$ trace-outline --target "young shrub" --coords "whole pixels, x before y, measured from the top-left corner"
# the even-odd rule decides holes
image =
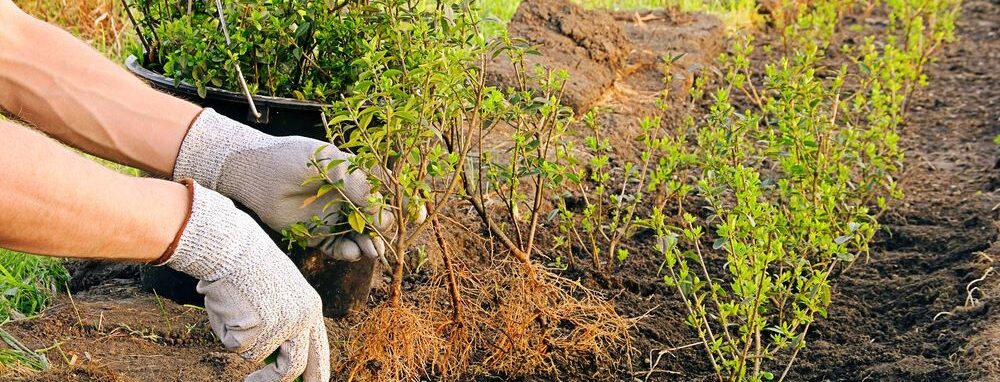
[[[450,379],[477,372],[525,375],[546,372],[557,360],[584,354],[610,360],[611,352],[628,346],[630,321],[618,315],[609,302],[541,268],[533,258],[549,192],[563,180],[565,170],[554,163],[554,149],[573,113],[558,101],[564,76],[523,67],[523,50],[507,39],[490,40],[483,37],[473,1],[418,4],[402,0],[374,0],[354,11],[385,18],[366,33],[373,37],[364,43],[352,65],[358,70],[357,81],[340,101],[334,102],[327,112],[330,139],[355,154],[348,167],[365,172],[377,191],[364,209],[346,202],[340,212],[349,218],[333,227],[306,221],[289,230],[294,239],[351,233],[379,236],[388,242],[385,264],[392,268],[387,301],[372,311],[347,341],[347,370],[352,379],[407,380],[430,375]],[[489,235],[501,242],[500,259],[492,253],[476,254],[451,247],[448,234],[457,228],[444,224],[445,213],[461,202],[476,211]],[[425,232],[432,235],[445,267],[434,283],[404,290],[406,267],[415,256],[408,250],[423,240]],[[486,64],[502,53],[514,59],[522,82],[519,89],[498,89],[485,85]],[[318,175],[309,180],[323,183],[318,193],[337,192],[340,185],[323,176],[325,169],[340,162],[312,161]],[[374,219],[390,213],[398,224],[383,232]],[[508,152],[497,152],[486,143],[499,141],[512,147]],[[529,90],[528,81],[541,81],[542,94]],[[435,291],[443,284],[448,297],[442,300]]]
[[[724,85],[714,92],[708,114],[696,130],[692,161],[684,158],[682,140],[668,140],[656,154],[660,165],[654,174],[685,173],[679,180],[690,185],[705,205],[685,207],[683,193],[673,193],[674,185],[656,191],[677,201],[676,215],[659,202],[639,224],[656,232],[655,249],[663,258],[664,281],[677,291],[688,310],[687,324],[695,329],[719,381],[758,381],[785,378],[799,351],[807,345],[806,336],[812,323],[826,315],[832,288],[831,274],[848,268],[858,257],[868,254],[868,246],[878,228],[877,218],[893,199],[901,196],[894,180],[903,158],[898,145],[898,129],[903,120],[907,95],[924,81],[922,67],[939,44],[948,40],[957,6],[953,1],[891,1],[889,5],[894,21],[883,34],[869,37],[858,51],[844,49],[857,65],[827,69],[826,56],[842,14],[851,10],[853,3],[818,1],[803,9],[795,23],[785,28],[786,53],[773,58],[766,64],[762,79],[755,77],[750,58],[755,48],[751,39],[738,40],[722,60]],[[680,137],[691,131],[683,126],[674,133]],[[670,181],[650,182],[661,188]],[[933,21],[924,25],[920,14]],[[896,36],[902,32],[908,37],[902,41]],[[859,80],[845,86],[848,78]]]

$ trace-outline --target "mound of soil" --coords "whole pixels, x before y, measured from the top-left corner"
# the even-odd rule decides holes
[[[629,57],[628,73],[621,88],[621,95],[630,96],[630,92],[650,92],[654,94],[664,89],[664,74],[672,79],[669,90],[673,100],[689,97],[688,91],[694,79],[713,64],[726,45],[724,26],[716,17],[702,13],[684,13],[670,10],[621,12],[613,14],[614,18],[624,26],[627,36],[636,48]],[[648,102],[639,103],[632,100],[631,104],[642,104],[648,107]],[[668,60],[674,61],[669,65],[665,65]]]
[[[510,37],[528,40],[529,44],[538,45],[538,53],[524,56],[524,70],[530,75],[534,75],[534,68],[539,65],[549,70],[566,70],[569,76],[564,89],[563,102],[578,112],[588,110],[616,80],[632,48],[621,25],[614,20],[607,11],[588,11],[567,0],[528,0],[521,3],[508,26]],[[488,81],[504,88],[519,88],[519,79],[514,65],[508,55],[501,55],[492,63]],[[537,89],[537,84],[531,83],[531,87]]]
[[[624,12],[614,13],[602,10],[587,10],[567,0],[529,0],[522,2],[508,26],[511,37],[523,39],[537,46],[537,53],[525,56],[525,69],[530,76],[534,74],[533,68],[539,66],[552,70],[566,70],[569,76],[565,86],[562,101],[579,113],[584,113],[596,105],[606,106],[617,96],[633,97],[638,93],[650,92],[655,95],[664,88],[664,56],[681,56],[670,71],[676,78],[675,83],[688,86],[697,71],[709,65],[721,51],[723,42],[723,27],[719,19],[703,14],[685,14],[663,11]],[[518,87],[518,78],[509,57],[502,55],[492,62],[488,80],[502,88]],[[631,99],[630,104],[650,105],[644,100]],[[537,84],[529,84],[532,89],[537,89]]]
[[[603,137],[609,138],[620,159],[635,160],[640,151],[634,138],[640,134],[639,122],[643,117],[660,115],[656,100],[666,92],[671,103],[682,104],[696,78],[709,68],[724,49],[726,42],[724,24],[716,17],[702,13],[685,13],[668,10],[613,12],[602,10],[586,10],[566,0],[530,0],[522,2],[508,27],[511,36],[521,38],[538,45],[538,53],[525,56],[528,74],[534,75],[532,68],[537,65],[550,70],[565,69],[569,74],[561,101],[580,115],[597,108]],[[518,81],[509,57],[501,55],[491,63],[487,81],[502,88],[518,88]],[[582,125],[570,129],[570,137],[582,146],[582,139],[592,133]],[[491,142],[490,150],[498,153],[507,152],[506,142]],[[574,154],[584,161],[589,154],[581,150]],[[683,112],[669,114],[667,118],[682,118]],[[528,83],[530,88],[538,90],[537,84]]]
[[[692,106],[686,101],[695,80],[713,66],[717,58],[725,49],[727,42],[724,25],[717,17],[702,13],[684,13],[667,10],[657,11],[638,11],[613,13],[613,17],[622,25],[634,47],[624,72],[614,87],[605,92],[597,107],[601,110],[599,120],[604,129],[602,135],[609,138],[616,149],[616,155],[623,160],[636,160],[639,156],[641,149],[635,139],[641,132],[639,121],[647,116],[663,116],[671,124],[680,123],[680,119],[696,111],[684,108]],[[672,112],[664,114],[659,109],[657,100],[665,94]]]

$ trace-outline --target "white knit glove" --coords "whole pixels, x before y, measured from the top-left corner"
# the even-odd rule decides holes
[[[343,181],[342,193],[333,190],[304,207],[304,200],[316,194],[321,184],[317,182],[302,186],[307,178],[317,175],[317,169],[307,166],[311,158],[320,149],[317,159],[340,160],[349,158],[349,154],[340,151],[327,142],[301,137],[276,137],[260,132],[217,113],[211,109],[205,109],[193,123],[183,142],[175,164],[173,176],[175,180],[190,178],[239,202],[252,210],[271,228],[280,231],[300,222],[309,221],[314,215],[323,218],[327,226],[333,226],[342,219],[341,208],[337,202],[324,212],[322,208],[331,201],[348,199],[360,208],[367,208],[371,189],[365,174],[359,171],[349,172],[346,161],[332,168],[327,177],[334,181]],[[374,258],[384,254],[385,244],[379,235],[354,233],[310,241],[309,246],[319,246],[328,255],[337,260],[356,261],[362,254]],[[376,228],[381,232],[386,232],[393,222],[392,214],[385,211],[375,219]]]
[[[200,279],[196,291],[205,295],[205,306],[213,331],[226,347],[252,361],[259,362],[281,347],[277,361],[249,375],[245,380],[257,382],[290,381],[301,375],[306,382],[327,382],[330,378],[330,356],[320,297],[306,281],[292,262],[273,242],[251,217],[237,209],[230,200],[215,192],[189,182],[193,196],[190,216],[175,242],[161,260],[162,264]]]

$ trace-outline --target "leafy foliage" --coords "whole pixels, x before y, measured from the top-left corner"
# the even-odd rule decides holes
[[[370,197],[367,209],[345,203],[342,213],[349,218],[330,227],[316,220],[299,224],[288,231],[294,239],[358,232],[382,237],[390,244],[384,262],[391,266],[393,275],[388,301],[374,311],[352,343],[351,374],[372,372],[375,379],[409,380],[428,373],[428,366],[441,376],[457,376],[468,371],[469,354],[478,354],[488,372],[519,376],[536,372],[564,354],[583,354],[606,359],[610,350],[626,345],[628,321],[619,316],[607,302],[585,292],[569,294],[559,278],[538,267],[534,258],[543,246],[537,242],[549,194],[565,180],[565,169],[557,163],[556,151],[573,113],[559,101],[566,73],[526,67],[523,58],[533,49],[521,40],[485,38],[474,1],[441,1],[422,5],[400,0],[374,0],[359,12],[384,14],[387,21],[368,32],[375,37],[362,47],[356,66],[359,80],[346,95],[327,109],[329,137],[355,154],[346,164],[352,169],[365,172],[377,194]],[[439,224],[444,212],[462,202],[473,207],[489,234],[496,237],[513,260],[514,267],[470,267],[464,272],[453,264],[445,237],[452,228]],[[409,251],[425,231],[432,231],[440,249],[451,309],[446,322],[430,322],[433,308],[410,309],[402,288],[405,264],[426,262],[426,251]],[[509,90],[486,85],[486,69],[492,59],[503,56],[513,61],[519,82]],[[317,194],[337,192],[343,185],[324,176],[327,168],[345,163],[313,159],[316,176],[307,181],[323,183]],[[398,223],[388,232],[380,231],[374,220],[388,212]],[[416,297],[422,306],[432,305],[433,293]],[[366,367],[373,362],[384,366],[375,372]],[[429,209],[426,219],[419,218],[422,205]],[[560,330],[561,325],[582,329],[573,331]],[[501,151],[489,146],[498,143],[506,147]],[[538,350],[554,347],[560,352]],[[471,278],[483,280],[470,285]],[[421,350],[400,352],[400,348]]]
[[[850,64],[832,64],[827,57],[844,13],[855,11],[858,2],[813,1],[808,7],[789,9],[793,16],[781,29],[782,47],[765,46],[762,54],[752,38],[737,38],[729,52],[721,57],[722,85],[710,93],[708,113],[701,121],[689,118],[677,126],[667,126],[659,116],[642,119],[642,151],[637,162],[625,160],[617,180],[609,176],[609,143],[600,136],[593,114],[582,119],[595,133],[584,142],[591,159],[584,165],[569,155],[562,157],[570,170],[564,189],[576,191],[585,204],[581,213],[572,213],[563,200],[558,207],[560,235],[555,242],[565,256],[573,256],[573,248],[584,248],[594,260],[594,268],[606,272],[607,258],[626,262],[629,254],[613,248],[640,227],[654,231],[653,250],[664,258],[660,270],[666,283],[677,291],[688,309],[687,324],[696,331],[720,381],[758,381],[784,378],[798,351],[804,347],[810,325],[825,315],[831,300],[832,276],[868,254],[868,246],[878,228],[877,218],[900,194],[895,181],[903,159],[898,140],[909,94],[927,82],[922,70],[938,47],[951,40],[959,2],[945,0],[889,1],[890,26],[883,32],[868,36],[861,45],[840,48]],[[704,83],[696,83],[689,93],[693,103],[702,102],[706,94]],[[650,210],[635,214],[637,204],[652,205]]]
[[[453,332],[431,331],[427,327],[473,328],[485,317],[503,317],[501,324],[519,330],[539,321],[558,323],[571,319],[547,306],[558,303],[538,285],[548,277],[535,266],[540,228],[551,222],[554,265],[564,269],[574,256],[589,255],[596,271],[607,273],[636,254],[624,246],[640,229],[654,234],[646,250],[663,259],[659,272],[685,303],[688,324],[696,332],[720,382],[783,379],[806,340],[811,324],[827,315],[834,275],[867,255],[881,215],[900,194],[895,181],[902,162],[898,133],[910,94],[928,81],[922,72],[937,49],[952,39],[958,0],[888,0],[889,28],[866,37],[861,45],[839,47],[847,61],[829,61],[844,14],[876,4],[862,1],[815,1],[774,14],[781,46],[761,45],[751,38],[739,38],[720,60],[721,82],[714,90],[700,77],[688,94],[692,105],[707,104],[707,114],[672,125],[661,115],[641,119],[640,157],[613,164],[614,151],[598,123],[597,111],[578,117],[559,103],[566,74],[524,66],[523,56],[533,51],[524,41],[485,38],[474,1],[437,1],[373,0],[333,11],[326,2],[272,1],[228,4],[226,23],[235,36],[233,48],[226,47],[213,8],[185,11],[176,6],[139,2],[151,37],[158,38],[152,54],[175,79],[236,89],[232,66],[249,67],[251,90],[328,102],[328,137],[356,155],[345,163],[367,174],[376,193],[365,208],[346,203],[343,222],[325,227],[320,218],[293,226],[285,235],[297,241],[352,232],[381,236],[388,241],[393,278],[389,301],[359,336],[354,373],[368,363],[383,364],[379,377],[404,379],[426,374],[429,364],[444,376],[462,363],[435,357],[441,347],[448,358],[478,346]],[[486,304],[463,304],[461,279],[451,265],[439,221],[441,211],[461,202],[472,206],[488,232],[521,266],[522,273],[497,271],[492,278],[525,281],[515,287],[540,294],[518,299],[549,316],[522,323],[513,303],[499,316]],[[402,287],[404,267],[414,255],[408,249],[426,229],[435,232],[444,259],[453,312],[447,324],[435,325],[406,307]],[[496,370],[515,375],[548,361],[532,354],[538,334],[479,328],[478,336],[500,353],[485,353]],[[506,90],[486,85],[487,63],[499,56],[510,57],[518,73],[517,84]],[[313,159],[320,197],[344,186],[325,177],[326,169],[346,162]],[[582,144],[590,158],[581,161],[566,130],[576,122],[593,132]],[[379,232],[375,219],[388,212],[399,222],[390,232]],[[699,5],[753,10],[753,3],[741,0]],[[582,211],[566,205],[572,195],[584,201]],[[337,47],[324,47],[315,34],[339,41]],[[593,342],[607,344],[617,337],[604,333]],[[417,218],[423,205],[431,210],[426,220]],[[664,93],[661,112],[671,112]],[[560,303],[579,303],[560,294]],[[400,355],[395,348],[420,349]],[[422,250],[416,256],[423,265],[427,254]]]
[[[890,2],[891,14],[904,14],[882,34],[869,37],[861,47],[842,49],[855,64],[830,68],[825,60],[841,16],[855,5],[850,2],[819,1],[806,8],[784,31],[785,51],[762,55],[771,58],[760,77],[750,65],[756,47],[751,39],[738,40],[721,62],[725,73],[723,85],[712,94],[710,111],[701,124],[690,122],[676,130],[676,136],[694,136],[694,148],[668,135],[666,149],[658,152],[660,168],[651,173],[668,173],[676,181],[689,183],[706,205],[702,210],[683,207],[686,193],[674,187],[658,192],[676,199],[676,213],[672,213],[660,202],[640,224],[656,231],[656,251],[663,256],[664,281],[678,291],[688,308],[688,325],[696,329],[720,381],[757,381],[784,378],[799,350],[806,346],[805,336],[814,320],[826,316],[832,285],[831,275],[868,253],[868,245],[878,227],[877,218],[893,198],[901,197],[894,178],[903,160],[897,137],[909,92],[927,81],[921,71],[936,47],[950,39],[957,2],[940,1]],[[924,18],[911,16],[913,12],[932,12]],[[694,88],[692,98],[699,99],[702,90]],[[907,36],[905,44],[896,38],[899,32]]]
[[[354,61],[378,25],[384,23],[384,15],[356,10],[371,10],[362,4],[340,4],[325,0],[285,0],[221,1],[224,20],[219,17],[216,1],[179,2],[175,1],[136,0],[132,6],[146,51],[147,66],[160,69],[175,80],[188,82],[197,87],[203,97],[207,86],[236,90],[240,89],[238,74],[234,69],[238,65],[244,70],[250,93],[322,101],[335,99],[357,80],[357,72]],[[224,26],[229,35],[229,44],[222,30]]]

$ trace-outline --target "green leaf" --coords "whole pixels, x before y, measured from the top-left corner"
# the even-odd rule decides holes
[[[713,249],[717,250],[722,248],[725,247],[728,243],[728,239],[726,238],[717,238],[713,243]]]
[[[318,190],[316,194],[316,198],[321,197],[331,191],[337,188],[335,185],[329,184],[323,184]]]
[[[355,211],[348,216],[348,221],[353,230],[359,233],[363,233],[366,225],[365,221],[364,216],[360,211]]]
[[[325,166],[325,171],[328,173],[335,168],[335,167],[347,162],[347,160],[345,159],[333,159],[335,160],[330,160]],[[339,183],[342,183],[342,180],[338,180]]]
[[[295,224],[290,227],[291,232],[296,236],[301,237],[306,237],[310,236],[310,232],[309,232],[308,228],[306,228],[304,224],[298,223],[299,224]]]
[[[853,238],[853,235],[845,235],[837,237],[834,241],[837,245],[842,245],[847,242],[852,238]]]

